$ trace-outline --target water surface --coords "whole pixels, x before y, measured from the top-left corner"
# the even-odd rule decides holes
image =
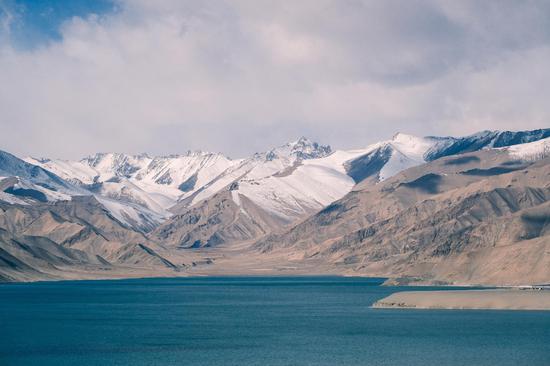
[[[195,278],[57,282],[0,285],[0,365],[57,365],[263,365],[411,365],[514,365],[550,366],[550,312],[524,311],[483,311],[380,309],[368,308],[373,302],[393,292],[410,288],[380,286],[380,279],[324,277],[264,278],[235,277],[231,278]],[[424,286],[423,291],[437,288]]]

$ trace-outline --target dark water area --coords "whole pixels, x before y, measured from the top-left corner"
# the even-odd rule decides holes
[[[380,286],[383,280],[363,278],[314,277],[210,277],[194,278],[50,282],[0,285],[0,366],[27,365],[221,365],[277,365],[449,365],[550,366],[550,312],[534,311],[508,311],[373,309],[371,303],[394,292],[414,288]],[[432,290],[438,287],[423,287],[418,290]]]

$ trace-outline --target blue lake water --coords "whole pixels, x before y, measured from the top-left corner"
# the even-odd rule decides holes
[[[110,281],[79,281],[0,285],[0,366],[25,365],[224,365],[331,365],[451,365],[550,366],[550,312],[521,311],[390,310],[369,308],[373,302],[393,292],[412,288],[384,287],[378,279],[325,277],[263,278],[234,277],[230,278],[147,279]]]

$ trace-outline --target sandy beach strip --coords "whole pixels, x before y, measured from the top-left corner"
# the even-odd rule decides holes
[[[494,289],[496,290],[452,290],[430,291],[407,291],[395,293],[374,303],[373,308],[395,308],[418,309],[483,309],[506,310],[550,310],[550,290]]]

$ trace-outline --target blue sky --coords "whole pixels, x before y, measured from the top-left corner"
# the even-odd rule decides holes
[[[515,130],[550,127],[550,2],[533,0],[383,0],[117,0],[113,3],[103,0],[0,0],[0,148],[21,155],[77,158],[100,151],[165,154],[197,149],[219,151],[235,158],[268,149],[304,135],[335,148],[357,148],[390,137],[398,131],[419,135],[464,135],[487,129]]]
[[[1,0],[1,10],[4,14],[9,13],[13,20],[10,29],[10,41],[17,47],[25,49],[31,49],[51,41],[61,41],[60,26],[67,20],[73,17],[86,17],[92,14],[102,15],[117,10],[114,2],[106,0]]]

